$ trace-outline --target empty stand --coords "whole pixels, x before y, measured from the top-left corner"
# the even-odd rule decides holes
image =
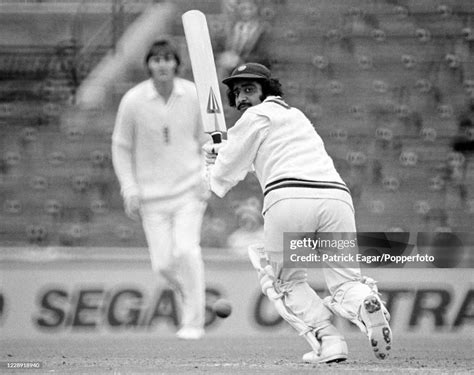
[[[281,79],[288,103],[303,109],[326,142],[326,147],[353,193],[359,230],[365,231],[450,229],[456,231],[471,230],[474,223],[474,164],[472,150],[457,152],[453,149],[454,140],[461,135],[472,142],[474,62],[474,6],[472,0],[351,1],[350,7],[345,0],[262,0],[260,4],[262,21],[268,25],[265,46],[274,75]],[[30,1],[0,3],[2,46],[0,54],[0,240],[4,245],[70,246],[145,246],[141,225],[126,218],[111,162],[110,139],[119,100],[127,89],[145,77],[139,68],[118,79],[103,108],[79,109],[75,102],[78,86],[114,47],[118,37],[152,1],[122,1],[113,5],[111,1]],[[233,202],[261,194],[251,175],[222,201],[211,198],[202,231],[228,233],[235,229]],[[184,1],[174,1],[179,13],[194,7],[207,13],[216,48],[216,56],[220,53],[218,39],[225,29],[228,18],[220,0]],[[172,33],[183,53],[183,75],[192,78],[180,18],[173,22]],[[204,246],[224,245],[218,237],[210,235],[202,237]],[[231,127],[238,116],[227,106],[227,117]],[[471,124],[460,133],[460,119],[469,119]]]

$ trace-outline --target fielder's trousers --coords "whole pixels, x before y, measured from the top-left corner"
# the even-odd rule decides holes
[[[162,275],[166,278],[181,299],[181,327],[203,328],[205,321],[205,291],[204,268],[201,252],[200,242],[201,226],[206,204],[200,199],[188,199],[174,204],[165,205],[159,208],[143,206],[141,211],[142,222],[148,245],[153,271]]]

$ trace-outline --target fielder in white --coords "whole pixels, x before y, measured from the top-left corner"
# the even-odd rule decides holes
[[[176,291],[181,300],[181,328],[176,334],[183,339],[199,339],[204,335],[205,295],[204,268],[200,245],[201,224],[206,205],[205,200],[208,194],[203,176],[204,164],[201,147],[209,138],[203,131],[200,120],[197,93],[193,83],[176,76],[180,62],[176,49],[166,39],[154,43],[148,52],[145,61],[150,78],[132,88],[124,95],[119,106],[112,138],[112,153],[114,169],[120,183],[126,214],[134,220],[141,218],[148,245],[153,270],[165,277]]]
[[[361,275],[359,268],[346,268],[342,265],[328,265],[323,271],[331,296],[323,301],[307,283],[307,269],[283,268],[283,232],[356,232],[353,204],[349,190],[335,168],[332,160],[326,152],[323,142],[306,116],[299,110],[288,105],[282,98],[281,85],[264,65],[247,63],[236,68],[229,77],[222,81],[229,87],[228,96],[229,104],[242,112],[242,116],[228,132],[228,141],[218,145],[208,144],[204,145],[210,188],[221,198],[250,171],[254,170],[264,193],[264,225],[265,239],[264,248],[250,248],[249,252],[252,262],[258,271],[263,293],[269,297],[282,317],[292,325],[310,344],[312,351],[303,356],[304,362],[323,363],[346,360],[348,352],[346,342],[331,321],[333,312],[353,322],[368,336],[376,357],[380,359],[386,358],[391,347],[392,335],[388,322],[389,314],[380,298],[374,281]]]

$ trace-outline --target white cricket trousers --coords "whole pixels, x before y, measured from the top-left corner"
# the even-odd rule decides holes
[[[141,211],[142,222],[148,245],[153,271],[164,276],[181,299],[181,326],[189,328],[203,328],[205,321],[205,291],[204,264],[202,258],[200,243],[201,226],[206,204],[200,199],[186,200],[182,205],[176,205],[157,211],[144,207]]]
[[[355,218],[352,206],[343,200],[333,199],[298,198],[280,200],[269,208],[265,215],[264,227],[265,237],[265,249],[279,271],[283,265],[283,232],[356,232]],[[284,302],[290,309],[310,327],[318,328],[325,324],[331,318],[332,312],[324,305],[322,300],[307,283],[307,269],[297,268],[282,268],[280,276],[280,280],[288,285],[288,292]],[[362,283],[360,267],[352,268],[341,266],[337,269],[335,264],[329,264],[322,268],[309,269],[313,272],[323,272],[328,289],[332,296],[337,298],[337,303],[350,315],[356,317],[363,299],[371,293],[370,287]]]

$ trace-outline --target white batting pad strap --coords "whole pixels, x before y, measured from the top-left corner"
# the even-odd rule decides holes
[[[363,333],[367,333],[365,325],[360,321],[359,312],[364,299],[369,295],[375,293],[377,289],[374,280],[369,278],[365,278],[355,281],[349,281],[343,284],[334,292],[332,296],[326,297],[323,301],[328,308],[336,314],[350,321],[359,327]]]
[[[353,314],[350,313],[343,308],[340,304],[333,300],[331,296],[329,296],[323,299],[323,303],[335,314],[350,321],[356,325],[362,332],[367,333],[367,331],[365,325],[359,320],[357,315]]]
[[[261,289],[264,295],[267,295],[270,299],[281,298],[283,294],[277,293],[275,292],[274,283],[275,279],[273,275],[273,271],[271,270],[271,266],[268,266],[264,268],[270,267],[271,271],[267,272],[264,271],[266,270],[262,270],[258,272],[260,285],[261,285]],[[270,295],[268,292],[269,289],[273,291],[276,295],[275,297],[270,297]]]
[[[281,300],[283,296],[284,295],[280,293],[275,290],[273,287],[266,290],[267,294],[266,294],[269,299],[273,302],[277,300]],[[282,302],[283,304],[285,303],[283,302]],[[286,309],[286,306],[285,307]]]
[[[362,283],[368,286],[370,286],[369,287],[373,293],[379,294],[378,288],[376,284],[378,283],[373,279],[369,277],[363,276],[361,282],[362,280]]]

